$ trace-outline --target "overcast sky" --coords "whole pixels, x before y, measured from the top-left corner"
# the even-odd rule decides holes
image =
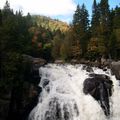
[[[24,15],[26,15],[29,11],[29,13],[34,14],[49,16],[53,18],[60,19],[60,20],[65,21],[69,23],[72,19],[73,14],[76,8],[77,3],[78,4],[82,5],[84,2],[86,6],[88,11],[89,11],[90,16],[91,14],[91,9],[93,1],[94,0],[8,0],[12,9],[17,10],[22,10]],[[109,3],[111,8],[117,6],[115,5],[119,5],[120,1],[120,0],[109,0]],[[0,0],[0,8],[3,8],[4,4],[5,4],[6,0]],[[100,0],[96,0],[98,1]]]

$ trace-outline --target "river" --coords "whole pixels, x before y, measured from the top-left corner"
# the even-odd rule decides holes
[[[39,86],[42,87],[42,91],[39,96],[39,101],[37,105],[31,112],[29,116],[29,120],[120,120],[120,87],[118,82],[115,77],[116,76],[111,75],[111,74],[110,70],[104,71],[101,69],[93,67],[93,69],[94,73],[99,74],[104,74],[109,76],[113,82],[113,94],[110,98],[110,116],[106,117],[102,109],[99,104],[94,98],[89,95],[85,95],[83,92],[83,83],[86,78],[88,78],[89,72],[86,72],[86,70],[83,70],[83,65],[77,64],[79,65],[73,65],[67,64],[63,65],[49,64],[43,67],[40,67],[39,72],[40,72],[41,80]]]

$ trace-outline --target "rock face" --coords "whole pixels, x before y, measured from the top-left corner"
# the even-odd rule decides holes
[[[23,55],[23,62],[25,67],[23,68],[25,69],[24,72],[23,78],[19,84],[15,86],[13,86],[13,88],[8,91],[10,91],[9,94],[5,93],[7,94],[1,97],[3,98],[0,98],[0,120],[27,120],[27,118],[31,110],[37,105],[38,101],[38,97],[42,90],[42,88],[37,85],[39,84],[41,77],[40,79],[39,71],[39,67],[44,65],[47,62],[43,59],[39,58],[34,58],[31,56],[27,55]],[[46,82],[45,86],[47,84]]]
[[[112,62],[111,65],[111,69],[112,73],[116,76],[116,79],[120,80],[120,61],[116,62]]]
[[[33,65],[34,67],[38,69],[40,67],[46,64],[47,63],[45,59],[39,58],[35,58],[31,56],[24,54],[23,56],[24,60],[30,61]]]
[[[101,74],[90,74],[90,78],[88,78],[84,81],[83,86],[83,92],[86,94],[90,94],[95,100],[100,101],[100,104],[106,116],[107,114],[107,117],[110,113],[109,97],[112,95],[112,89],[113,83],[109,78],[108,76]]]

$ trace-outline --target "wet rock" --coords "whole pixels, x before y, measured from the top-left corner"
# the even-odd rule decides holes
[[[48,79],[44,79],[42,84],[43,88],[47,85],[49,84],[49,80]]]
[[[70,118],[70,114],[66,105],[63,106],[64,116],[64,120],[69,120]]]
[[[88,72],[93,72],[93,71],[92,67],[85,65],[84,65],[82,69],[87,71]]]
[[[79,111],[76,103],[74,105],[74,109],[77,117],[78,115],[79,117]]]
[[[89,75],[89,76],[97,79],[97,78],[103,80],[107,81],[108,79],[110,83],[110,77],[104,74],[98,74],[92,73],[90,74]]]
[[[57,103],[56,106],[56,117],[58,120],[62,120],[62,117],[61,108],[59,103]]]
[[[116,77],[116,79],[120,80],[120,61],[116,62],[112,62],[111,64],[111,68],[112,74],[114,74]]]
[[[90,76],[89,74],[90,78],[88,78],[84,81],[83,86],[83,92],[86,94],[90,94],[95,100],[100,101],[100,104],[106,116],[107,114],[107,117],[110,113],[109,97],[112,95],[112,89],[113,83],[110,79],[109,76],[102,74],[90,74]]]
[[[54,97],[52,98],[51,98],[48,104],[48,107],[43,117],[44,120],[73,120],[74,117],[73,116],[77,117],[79,116],[79,112],[78,107],[75,101],[71,100],[71,101],[67,103],[63,102],[61,104],[61,102],[60,98]],[[74,104],[71,104],[72,103]]]

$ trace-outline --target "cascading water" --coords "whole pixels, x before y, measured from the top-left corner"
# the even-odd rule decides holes
[[[94,73],[99,74],[105,74],[109,76],[113,82],[114,86],[113,87],[114,89],[113,94],[110,99],[110,108],[111,114],[108,119],[108,117],[106,117],[102,109],[99,104],[93,97],[89,95],[85,95],[83,92],[83,83],[86,78],[88,78],[89,73],[84,70],[83,69],[83,65],[63,65],[49,64],[44,67],[41,67],[40,70],[41,81],[39,85],[40,86],[42,87],[42,92],[41,92],[39,97],[39,101],[37,105],[32,111],[29,116],[29,120],[108,120],[106,119],[113,120],[119,120],[120,118],[120,104],[119,106],[120,98],[120,87],[118,82],[115,78],[115,77],[110,74],[110,69],[105,72],[102,70],[97,68],[93,68]]]

